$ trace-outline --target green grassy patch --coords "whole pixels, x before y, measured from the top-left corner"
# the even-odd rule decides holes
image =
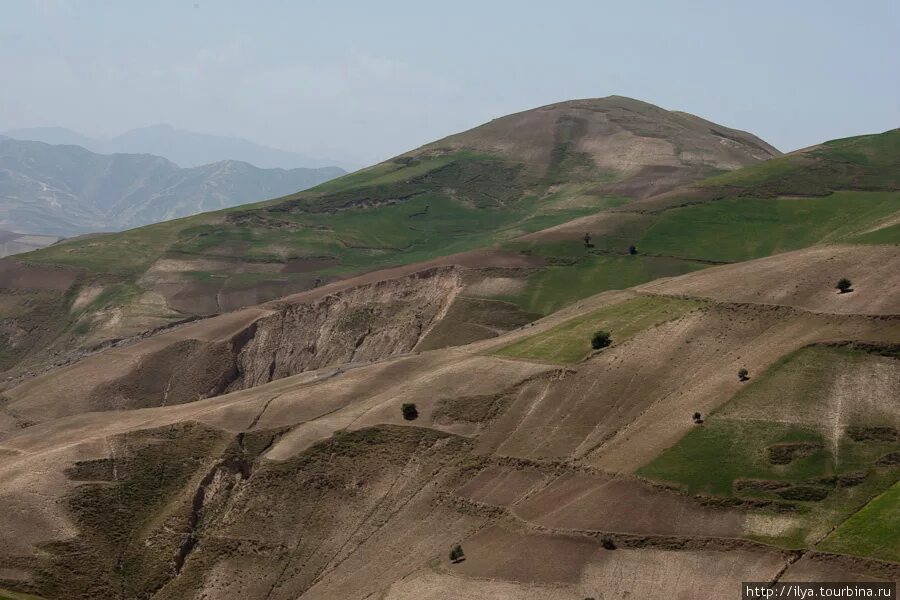
[[[89,271],[119,275],[135,275],[143,272],[177,240],[181,230],[193,224],[207,219],[209,215],[195,216],[156,224],[115,234],[104,234],[75,239],[16,257],[26,262],[53,264],[83,268]]]
[[[642,252],[693,259],[733,262],[758,258],[781,252],[800,249],[817,243],[847,240],[875,226],[900,210],[900,192],[837,192],[822,198],[778,198],[770,199],[736,198],[665,211],[638,242],[638,247]],[[888,231],[877,236],[891,238],[894,232]]]
[[[819,546],[822,550],[871,557],[900,563],[900,483],[895,483],[892,487],[871,501],[847,520]]]
[[[841,189],[897,190],[900,186],[900,128],[879,134],[859,136],[829,141],[802,153],[778,157],[743,169],[704,180],[700,186],[708,189],[730,187],[763,192],[763,197],[791,194],[821,195]]]
[[[606,256],[590,255],[570,265],[549,266],[529,277],[524,290],[515,296],[501,298],[519,305],[527,311],[546,315],[577,301],[604,291],[624,289],[662,277],[676,276],[698,270],[708,266],[702,263],[664,257],[632,256]]]
[[[399,157],[389,161],[375,165],[323,183],[309,190],[314,193],[334,193],[362,187],[374,186],[395,183],[415,178],[456,161],[463,160],[475,161],[486,160],[502,160],[498,157],[491,154],[462,150],[457,152],[423,157]]]
[[[585,315],[573,318],[546,332],[520,340],[499,350],[495,354],[503,356],[571,363],[580,361],[591,352],[591,337],[596,330],[602,329],[610,332],[613,343],[619,343],[639,332],[655,325],[678,318],[690,311],[706,305],[699,301],[650,296],[637,298],[599,309]]]
[[[734,171],[727,172],[704,180],[698,185],[702,187],[714,187],[731,186],[750,187],[761,184],[774,179],[790,175],[801,169],[804,163],[802,157],[792,156],[785,156],[772,159]]]
[[[888,244],[895,245],[900,244],[900,223],[888,226],[851,237],[846,241],[859,244]]]
[[[823,437],[814,430],[793,425],[764,421],[732,421],[710,417],[703,426],[696,427],[675,446],[638,471],[641,476],[682,484],[688,492],[729,496],[733,494],[735,480],[741,478],[800,482],[813,478],[829,475],[832,471],[831,458],[825,449]],[[822,445],[822,449],[805,458],[799,459],[787,465],[773,465],[768,460],[766,448],[772,445],[793,442],[810,442]],[[692,415],[684,415],[686,421]]]

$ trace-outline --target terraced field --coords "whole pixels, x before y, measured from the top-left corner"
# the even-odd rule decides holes
[[[609,306],[572,319],[544,333],[525,338],[495,352],[499,356],[503,356],[569,363],[579,362],[591,353],[591,337],[596,330],[605,330],[610,333],[613,344],[620,343],[644,329],[678,318],[691,311],[704,308],[705,302],[672,298],[646,296]]]
[[[706,416],[704,421],[675,445],[638,471],[642,476],[679,484],[690,493],[775,502],[790,501],[800,506],[790,519],[792,525],[770,539],[797,547],[814,542],[860,508],[870,498],[886,490],[900,478],[900,464],[892,464],[888,458],[900,451],[900,408],[896,394],[900,386],[900,361],[891,356],[882,356],[879,350],[863,350],[850,347],[814,346],[792,353],[746,384],[728,403]]]

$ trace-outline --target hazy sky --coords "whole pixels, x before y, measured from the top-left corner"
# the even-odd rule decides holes
[[[657,1],[426,1],[180,1],[7,0],[0,16],[0,129],[58,124],[91,135],[108,135],[162,121],[189,130],[244,137],[260,143],[320,156],[367,164],[508,113],[571,98],[623,94],[756,133],[784,151],[833,138],[900,127],[900,4],[899,0]]]

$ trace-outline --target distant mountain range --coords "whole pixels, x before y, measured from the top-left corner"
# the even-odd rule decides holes
[[[68,237],[90,232],[115,231],[281,196],[311,187],[344,174],[344,170],[338,167],[283,169],[261,169],[242,161],[226,160],[191,168],[182,168],[165,158],[148,154],[98,154],[76,145],[58,145],[0,137],[0,229],[24,233]]]
[[[0,230],[0,258],[11,255],[30,251],[45,247],[61,239],[57,236],[35,235],[23,234],[2,230]]]
[[[77,145],[100,154],[128,153],[151,154],[164,157],[182,167],[190,168],[227,160],[244,161],[261,168],[318,168],[337,166],[349,171],[356,170],[359,166],[342,161],[322,159],[260,145],[244,139],[205,134],[181,130],[166,124],[159,124],[127,131],[110,139],[92,138],[62,127],[47,127],[12,129],[2,134],[13,139],[36,141],[58,145]]]

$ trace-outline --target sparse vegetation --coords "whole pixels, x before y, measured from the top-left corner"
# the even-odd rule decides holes
[[[841,294],[847,293],[853,291],[852,283],[849,279],[845,278],[841,278],[836,285],[836,289],[838,289]]]
[[[591,347],[595,350],[601,349],[607,347],[612,343],[611,336],[609,332],[604,330],[597,330],[593,335],[591,341]]]
[[[413,403],[404,403],[401,408],[402,414],[404,419],[408,421],[415,420],[418,416],[418,411],[416,405]]]

